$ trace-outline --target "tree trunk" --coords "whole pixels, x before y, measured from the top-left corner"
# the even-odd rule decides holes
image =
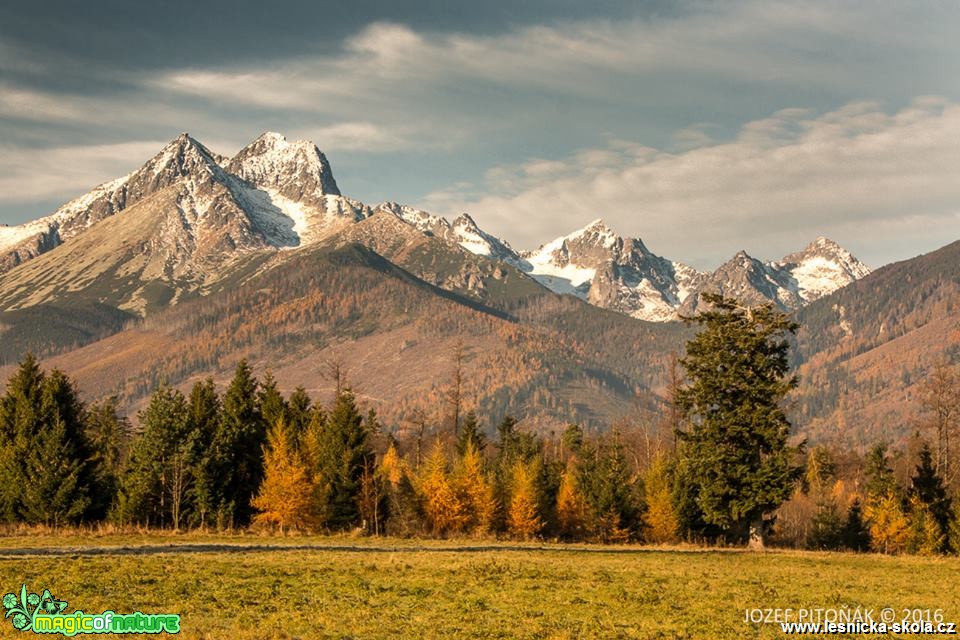
[[[765,532],[764,523],[762,517],[758,517],[750,522],[749,529],[749,539],[748,548],[752,550],[764,550],[765,546]]]

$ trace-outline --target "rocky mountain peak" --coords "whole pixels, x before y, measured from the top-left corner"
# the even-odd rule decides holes
[[[265,132],[238,152],[226,166],[227,171],[257,186],[274,190],[285,197],[294,200],[307,199],[319,202],[325,196],[341,196],[326,156],[311,142],[303,140],[290,142],[282,135],[274,132]]]

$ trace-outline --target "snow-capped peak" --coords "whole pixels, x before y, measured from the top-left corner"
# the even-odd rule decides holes
[[[869,274],[869,268],[836,242],[825,237],[821,236],[809,244],[804,250],[785,256],[782,260],[772,263],[771,267],[788,273],[791,279],[795,283],[796,293],[806,302],[811,302]]]
[[[283,135],[273,132],[265,132],[239,152],[229,161],[226,168],[229,172],[258,186],[275,189],[286,197],[294,199],[308,198],[319,199],[328,195],[341,195],[326,156],[311,142],[304,140],[289,142]]]

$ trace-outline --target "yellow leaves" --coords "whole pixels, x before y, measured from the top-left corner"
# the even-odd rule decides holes
[[[420,490],[424,499],[424,511],[431,530],[436,536],[462,531],[470,519],[469,512],[461,494],[451,481],[446,457],[442,447],[438,440],[424,464],[420,482]]]
[[[264,451],[264,461],[265,475],[258,494],[251,503],[259,512],[254,520],[257,524],[278,526],[282,532],[285,527],[301,528],[309,524],[311,509],[312,484],[307,469],[281,420],[271,430],[268,436],[268,444]]]
[[[667,468],[667,458],[662,455],[654,460],[644,479],[646,491],[647,511],[644,518],[646,526],[645,537],[648,541],[655,543],[672,543],[678,541],[679,521],[673,504]]]
[[[536,461],[528,462],[519,461],[513,466],[512,479],[512,493],[507,521],[508,530],[512,535],[524,539],[530,539],[539,533],[544,525],[544,521],[540,518],[538,509],[539,497],[539,489],[537,485],[537,478],[539,467]]]
[[[563,473],[557,495],[556,513],[559,532],[564,538],[577,538],[582,536],[588,514],[588,509],[577,482],[574,468],[572,465]]]
[[[865,514],[869,520],[872,545],[875,551],[894,554],[902,553],[909,542],[911,534],[909,521],[901,506],[899,499],[892,491],[883,496],[872,500],[865,509]]]

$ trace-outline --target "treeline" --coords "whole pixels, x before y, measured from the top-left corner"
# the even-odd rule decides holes
[[[507,415],[488,436],[472,412],[431,432],[387,433],[373,412],[362,413],[351,391],[343,389],[327,408],[313,401],[302,388],[285,397],[269,374],[258,382],[246,362],[239,363],[233,379],[221,396],[211,379],[196,383],[188,395],[161,385],[139,416],[141,430],[135,434],[110,399],[87,407],[79,401],[73,384],[60,372],[43,373],[29,356],[9,380],[0,405],[0,512],[5,522],[59,526],[108,521],[118,524],[170,529],[259,527],[324,532],[352,530],[398,536],[490,536],[608,542],[742,542],[743,531],[704,523],[702,511],[690,505],[690,445],[672,440],[664,423],[657,431],[620,425],[605,435],[587,434],[576,424],[545,438],[526,431]],[[915,469],[905,482],[898,482],[886,447],[878,445],[864,458],[818,446],[804,455],[803,475],[771,521],[771,541],[781,546],[895,553],[948,553],[960,548],[958,517],[928,445],[918,446]]]

